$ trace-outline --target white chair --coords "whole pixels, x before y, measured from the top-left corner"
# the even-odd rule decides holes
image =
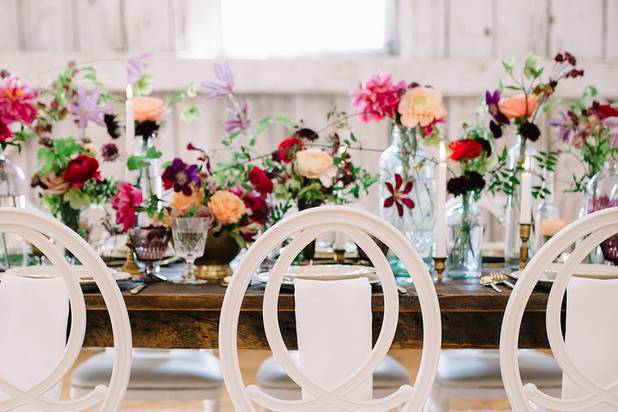
[[[6,365],[2,365],[1,372],[7,379],[0,379],[0,392],[4,394],[0,403],[0,410],[5,411],[24,407],[52,411],[80,411],[95,407],[100,411],[114,412],[118,410],[123,399],[129,379],[131,364],[131,334],[128,314],[120,290],[102,260],[88,244],[76,233],[56,220],[34,213],[14,208],[0,208],[0,231],[17,233],[44,253],[54,267],[53,273],[63,280],[70,302],[71,320],[68,340],[61,358],[47,375],[28,389],[24,390],[11,383],[11,370],[6,370]],[[79,398],[65,401],[50,399],[44,395],[59,383],[72,367],[80,352],[85,334],[86,322],[86,313],[84,299],[77,276],[63,255],[63,248],[68,249],[90,273],[96,282],[102,294],[109,313],[113,333],[115,352],[112,372],[109,377],[109,386],[99,386],[89,393]],[[46,350],[46,343],[43,339],[39,344],[41,352]],[[4,343],[15,335],[8,336],[1,337]],[[23,328],[27,329],[28,325],[24,323]]]
[[[167,350],[134,348],[133,353],[133,359],[130,379],[124,400],[151,402],[180,401],[203,401],[203,411],[210,412],[218,412],[220,407],[220,399],[223,394],[223,379],[220,368],[219,359],[208,350],[178,349]],[[70,391],[71,397],[78,397],[96,387],[107,380],[112,369],[112,363],[114,351],[108,348],[104,351],[94,355],[78,366],[72,374]]]
[[[436,372],[441,342],[441,321],[438,301],[432,279],[422,260],[404,236],[391,225],[369,213],[338,206],[326,206],[299,212],[281,221],[266,232],[252,246],[236,271],[227,290],[221,312],[219,336],[220,354],[225,384],[236,411],[256,412],[256,404],[269,410],[302,412],[329,406],[351,411],[382,411],[398,408],[402,411],[421,411],[427,401]],[[282,279],[287,269],[303,247],[322,233],[334,230],[342,232],[353,239],[366,253],[373,263],[380,278],[384,294],[384,314],[382,328],[369,357],[355,372],[332,388],[325,388],[321,383],[311,380],[297,362],[293,360],[284,344],[278,322],[277,301]],[[351,400],[349,394],[363,384],[386,356],[397,328],[399,300],[394,276],[385,256],[369,235],[379,238],[398,255],[413,279],[423,312],[423,341],[422,360],[414,387],[403,385],[395,392],[383,398],[365,401]],[[274,357],[290,378],[311,396],[302,400],[286,400],[273,397],[254,385],[246,386],[242,378],[237,351],[237,332],[241,305],[246,290],[256,269],[273,248],[289,238],[293,238],[274,266],[264,294],[263,315],[265,332]]]
[[[593,347],[569,347],[568,341],[570,330],[567,330],[567,343],[563,338],[561,322],[561,314],[564,295],[574,270],[579,263],[602,242],[618,232],[618,208],[610,208],[588,215],[573,222],[546,243],[529,262],[522,274],[509,300],[502,325],[500,345],[500,357],[501,371],[506,391],[513,410],[519,412],[532,411],[532,404],[554,411],[614,411],[618,409],[618,384],[615,380],[618,376],[618,367],[613,356],[613,361],[597,353],[590,354],[606,362],[605,368],[615,375],[608,383],[598,384],[598,377],[585,374],[581,363],[577,366],[572,357],[574,350],[586,352],[594,351]],[[580,242],[559,270],[552,286],[547,305],[546,322],[548,339],[553,353],[565,376],[569,380],[580,389],[583,395],[573,398],[560,398],[541,392],[534,383],[525,383],[521,375],[517,356],[519,331],[526,304],[536,284],[549,264],[576,242]],[[570,316],[568,294],[567,296],[567,323]],[[616,325],[606,324],[603,329],[614,329]],[[599,299],[599,296],[590,296],[590,299]],[[616,282],[601,280],[594,280],[598,282]],[[589,339],[594,342],[594,336]]]

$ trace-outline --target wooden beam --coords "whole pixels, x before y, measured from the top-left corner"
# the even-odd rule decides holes
[[[380,57],[364,56],[340,58],[240,60],[228,60],[235,74],[237,85],[236,90],[241,93],[268,94],[324,94],[345,95],[355,88],[359,82],[375,71],[391,71],[394,77],[433,85],[441,90],[447,97],[480,97],[486,89],[495,88],[502,73],[500,60],[491,58],[479,59],[441,59],[421,60],[392,57]],[[91,64],[98,69],[100,79],[113,91],[124,91],[126,79],[125,65],[126,55],[89,56],[73,54],[16,53],[2,53],[2,66],[32,82],[48,82],[70,59],[82,64]],[[192,81],[200,81],[213,78],[214,64],[219,60],[194,58],[163,53],[151,57],[149,71],[154,77],[154,88],[161,93],[181,89]],[[566,97],[579,96],[586,84],[597,85],[602,96],[618,97],[618,63],[588,62],[582,61],[581,65],[587,72],[583,79],[565,81],[559,88],[559,95]]]

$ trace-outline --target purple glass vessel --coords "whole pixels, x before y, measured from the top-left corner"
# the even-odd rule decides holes
[[[604,209],[618,206],[618,160],[612,159],[606,163],[604,169],[592,178],[588,186],[586,209],[587,214]],[[601,247],[605,260],[609,261],[618,266],[618,234],[615,235],[604,241],[601,245]]]

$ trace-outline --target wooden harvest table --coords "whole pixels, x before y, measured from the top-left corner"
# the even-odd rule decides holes
[[[225,291],[224,287],[217,285],[183,285],[167,283],[150,284],[139,295],[130,295],[128,291],[123,292],[131,321],[134,346],[158,348],[216,348],[220,311]],[[436,285],[442,316],[442,340],[444,348],[498,348],[501,322],[510,292],[507,287],[501,287],[502,293],[480,286],[477,279],[463,280],[448,280],[444,283]],[[246,293],[239,324],[239,348],[250,349],[269,349],[263,330],[262,313],[263,289],[251,287]],[[400,308],[398,329],[393,344],[393,348],[418,348],[422,346],[422,323],[420,306],[413,286],[407,286],[407,294],[400,294]],[[520,347],[539,348],[548,347],[545,329],[545,313],[548,291],[538,288],[532,295],[526,310],[520,336]],[[107,314],[101,295],[97,293],[85,293],[88,321],[84,346],[104,347],[113,346],[111,331]],[[279,301],[279,317],[282,333],[289,348],[296,346],[293,292],[282,291]],[[373,293],[374,329],[374,340],[378,336],[383,310],[382,293],[378,290]]]

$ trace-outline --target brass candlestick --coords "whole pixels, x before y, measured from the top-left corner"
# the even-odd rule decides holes
[[[520,237],[521,241],[520,248],[520,269],[523,270],[528,262],[529,256],[529,252],[528,241],[530,237],[531,228],[531,224],[520,224]]]
[[[121,266],[121,271],[128,273],[133,276],[142,274],[140,269],[136,264],[132,248],[129,246],[127,246],[126,259],[122,267]]]
[[[345,259],[345,249],[335,249],[334,252],[334,259],[337,264],[343,264]]]
[[[438,277],[436,279],[439,284],[443,281],[443,274],[445,270],[446,264],[445,266],[446,258],[444,257],[435,257],[433,258],[434,262],[434,268]]]

